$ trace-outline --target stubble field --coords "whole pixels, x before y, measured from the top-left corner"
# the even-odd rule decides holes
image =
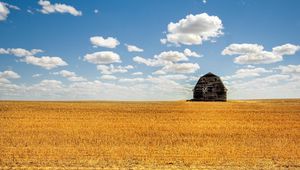
[[[4,101],[0,102],[0,169],[114,169],[122,168],[127,169],[227,169],[266,169],[287,168],[300,169],[300,100],[253,100],[251,101],[207,102],[187,102],[183,101],[169,102],[28,102]]]

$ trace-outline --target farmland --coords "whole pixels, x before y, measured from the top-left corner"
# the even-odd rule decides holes
[[[187,102],[183,101],[165,102],[103,102],[97,101],[75,102],[44,102],[4,101],[0,102],[0,169],[25,169],[29,168],[50,169],[56,168],[77,169],[115,169],[119,168],[132,169],[190,169],[215,168],[226,169],[255,168],[259,169],[264,168],[300,168],[300,100],[259,100],[216,102]]]

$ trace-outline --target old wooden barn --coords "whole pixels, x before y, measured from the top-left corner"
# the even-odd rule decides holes
[[[222,81],[218,76],[210,72],[206,74],[199,79],[193,90],[193,97],[192,101],[226,101],[227,99],[227,90]]]

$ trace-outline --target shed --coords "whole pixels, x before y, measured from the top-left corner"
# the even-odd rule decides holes
[[[210,72],[206,74],[199,79],[193,90],[193,101],[226,101],[227,99],[227,90],[222,81],[218,76]]]

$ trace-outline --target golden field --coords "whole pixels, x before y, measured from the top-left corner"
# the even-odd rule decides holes
[[[0,169],[139,169],[271,169],[300,169],[300,100],[250,100],[248,101],[211,102],[187,102],[183,101],[165,102],[38,102],[4,101],[0,102]]]

